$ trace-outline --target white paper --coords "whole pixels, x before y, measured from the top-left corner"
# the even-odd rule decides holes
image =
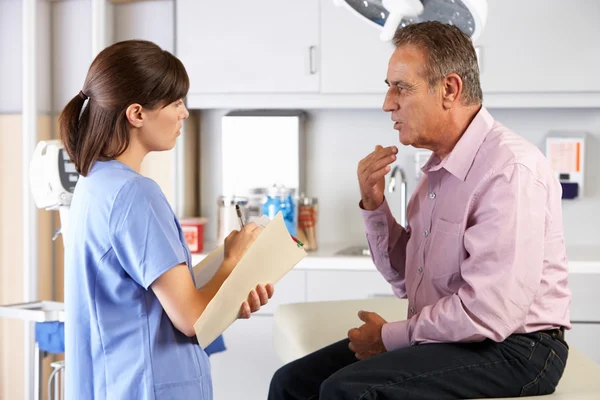
[[[281,212],[275,218],[266,225],[260,235],[247,251],[196,322],[194,326],[199,344],[204,348],[211,343],[238,318],[241,305],[247,299],[249,292],[259,284],[276,283],[300,261],[306,256],[306,251],[292,239],[286,227]],[[194,269],[197,287],[201,287],[211,278],[210,271],[216,271],[215,266],[221,264],[223,256],[223,248],[221,247],[212,252],[200,263]]]

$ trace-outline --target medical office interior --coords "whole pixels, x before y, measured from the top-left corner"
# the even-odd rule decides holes
[[[388,114],[381,110],[387,87],[384,81],[392,46],[382,25],[390,15],[380,1],[290,0],[147,0],[0,0],[0,400],[60,398],[64,357],[48,331],[35,335],[41,323],[59,332],[63,302],[63,268],[61,224],[68,216],[68,199],[43,190],[60,172],[57,116],[68,100],[80,91],[90,63],[100,50],[116,41],[146,38],[181,58],[192,82],[186,103],[190,113],[174,150],[148,155],[141,172],[158,182],[187,232],[194,263],[199,263],[236,226],[235,205],[239,205],[250,220],[266,213],[266,201],[290,201],[292,212],[287,228],[304,242],[308,255],[276,284],[274,298],[250,319],[236,321],[222,336],[224,347],[210,355],[215,400],[265,400],[272,374],[283,364],[342,337],[358,320],[355,315],[361,301],[384,302],[394,293],[371,261],[358,204],[360,196],[356,174],[357,163],[377,145],[400,147],[395,168],[386,178],[386,197],[398,222],[404,218],[407,204],[430,152],[400,145]],[[600,0],[421,0],[426,11],[475,34],[485,106],[495,118],[537,146],[548,157],[563,186],[563,214],[569,266],[572,328],[565,338],[579,352],[586,370],[600,363],[600,113],[600,47]],[[321,304],[311,318],[295,315],[290,307],[314,304]],[[332,322],[327,307],[338,307],[335,315],[349,315],[350,326]],[[312,331],[311,338],[295,337],[302,331]],[[488,8],[485,17],[479,14],[481,2]],[[600,399],[598,386],[588,392]],[[595,382],[575,383],[578,388]]]

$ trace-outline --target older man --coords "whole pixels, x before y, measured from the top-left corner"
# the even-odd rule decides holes
[[[569,314],[570,296],[561,209],[561,188],[546,159],[537,148],[495,120],[483,106],[476,55],[471,40],[456,27],[435,22],[424,22],[399,29],[394,36],[395,50],[389,62],[386,82],[389,86],[383,109],[390,113],[402,145],[433,150],[408,206],[406,228],[396,223],[384,197],[384,177],[396,159],[397,147],[378,147],[358,164],[358,178],[362,197],[361,206],[374,263],[399,297],[408,297],[409,311],[406,321],[387,321],[374,312],[358,312],[364,325],[349,331],[347,340],[340,341],[281,368],[272,379],[269,399],[429,399],[436,400],[535,395],[553,392],[562,375],[569,351],[562,332],[570,326]]]

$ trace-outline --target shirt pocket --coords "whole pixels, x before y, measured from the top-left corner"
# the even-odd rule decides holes
[[[196,399],[209,400],[209,398],[205,396],[205,389],[202,376],[198,378],[154,385],[155,399],[158,400],[165,400]]]
[[[447,221],[438,217],[433,221],[429,249],[425,256],[425,267],[428,271],[432,279],[442,278],[459,272],[461,248],[461,224]]]

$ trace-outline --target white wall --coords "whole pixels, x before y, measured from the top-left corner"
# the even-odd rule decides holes
[[[561,110],[551,109],[549,110],[492,110],[494,116],[505,124],[524,136],[543,150],[545,145],[545,139],[547,132],[553,130],[562,130],[585,131],[591,134],[587,138],[585,167],[586,171],[585,186],[585,196],[578,200],[563,200],[563,214],[567,246],[600,246],[600,237],[597,232],[597,228],[600,224],[600,160],[598,156],[600,152],[600,109],[589,109]]]
[[[308,195],[319,197],[320,213],[317,233],[321,243],[365,244],[364,227],[358,208],[359,194],[356,174],[357,162],[372,150],[376,144],[389,145],[399,145],[397,133],[393,129],[388,115],[378,110],[318,110],[309,112],[306,169]],[[492,114],[500,121],[520,134],[543,150],[545,137],[549,130],[583,130],[591,134],[587,141],[586,180],[586,197],[579,200],[563,201],[566,238],[568,246],[600,246],[600,237],[595,233],[600,223],[600,162],[595,155],[600,153],[600,109],[491,109]],[[201,192],[202,214],[212,219],[207,228],[207,236],[214,239],[216,228],[216,200],[220,190],[220,146],[219,141],[220,117],[227,112],[221,109],[201,112],[201,158],[200,163],[202,183]],[[400,146],[399,161],[408,173],[408,190],[410,196],[415,186],[413,159],[414,149]],[[395,215],[399,217],[399,197],[394,192],[389,200]]]
[[[20,113],[22,105],[22,75],[21,71],[22,59],[22,0],[1,0],[0,5],[0,114]],[[38,109],[44,113],[48,113],[50,106],[50,72],[51,30],[49,17],[51,10],[51,3],[39,2],[37,8],[36,64],[37,70],[37,99]]]
[[[90,64],[92,60],[92,34],[91,1],[63,1],[52,4],[52,14],[53,78],[52,86],[53,90],[53,111],[57,113],[81,90]]]
[[[51,103],[54,111],[59,112],[65,104],[80,91],[93,56],[91,46],[92,35],[91,0],[76,0],[76,1],[38,2],[38,17],[37,56],[38,80],[37,85],[39,97],[38,108],[41,113],[49,113]],[[153,1],[116,5],[109,8],[109,16],[114,16],[114,21],[108,22],[109,36],[115,41],[138,38],[153,41],[168,51],[174,51],[174,31],[173,27],[174,9],[174,0]],[[0,0],[0,114],[20,113],[22,106],[21,80],[22,30],[21,0]],[[52,65],[50,65],[50,56],[52,52]]]
[[[364,243],[363,226],[358,213],[353,213],[357,206],[358,192],[355,175],[356,163],[377,144],[397,144],[397,137],[389,122],[389,117],[379,110],[318,110],[309,112],[306,165],[308,194],[320,197],[320,212],[319,235],[322,242],[342,241],[352,243]],[[600,239],[593,231],[600,221],[600,214],[596,210],[600,204],[600,164],[591,155],[596,154],[600,148],[600,109],[543,109],[535,110],[501,109],[491,110],[498,119],[543,149],[544,134],[551,130],[572,129],[589,131],[592,135],[588,143],[586,199],[564,202],[565,228],[569,245],[599,245]],[[53,52],[52,81],[54,111],[59,111],[69,99],[79,91],[92,58],[91,49],[91,5],[89,0],[53,2],[50,11],[52,20],[51,39],[48,49]],[[167,50],[174,51],[173,23],[174,5],[173,0],[162,0],[113,6],[114,21],[112,35],[114,41],[136,38],[152,40]],[[21,107],[20,79],[21,47],[21,0],[1,0],[0,8],[0,113],[19,112]],[[202,186],[201,201],[203,214],[212,219],[207,228],[207,239],[214,238],[216,229],[216,198],[220,194],[219,149],[219,118],[226,110],[212,110],[201,113],[201,141],[202,157],[200,163]],[[403,163],[410,177],[409,192],[414,188],[411,149],[401,149],[401,156],[405,156]],[[40,73],[40,92],[44,94],[45,75]],[[41,61],[45,57],[43,49],[39,50]],[[48,32],[48,27],[41,26],[40,32]],[[39,44],[47,43],[43,36]],[[329,176],[321,171],[332,171]]]
[[[170,52],[174,51],[175,42],[174,37],[174,5],[173,1],[153,1],[138,3],[124,4],[115,6],[114,15],[114,42],[131,39],[142,39],[152,41],[164,49]]]
[[[5,1],[0,1],[0,107],[0,113],[11,113],[21,109],[22,96],[21,85],[21,59],[22,55],[21,42],[21,0],[7,0]]]
[[[62,1],[54,4],[52,18],[53,25],[54,73],[54,93],[53,102],[55,112],[59,112],[66,103],[81,90],[90,64],[93,60],[91,45],[92,33],[91,5],[90,1]],[[109,41],[113,42],[131,39],[140,39],[151,40],[166,50],[173,51],[174,45],[174,31],[173,27],[174,5],[172,0],[154,1],[114,5],[107,14],[113,18],[108,23],[109,35]]]
[[[37,40],[36,53],[38,109],[39,114],[48,114],[52,109],[56,115],[71,98],[77,94],[81,88],[93,56],[91,46],[91,0],[71,0],[54,2],[38,1]],[[7,165],[20,165],[22,92],[22,0],[0,0],[0,153],[4,153],[0,160]],[[14,185],[15,179],[19,181],[19,169],[2,168],[0,172],[0,193],[4,185],[5,199],[0,199],[0,287],[0,304],[23,302],[21,257],[23,242],[20,233],[20,189]],[[121,40],[133,38],[142,38],[154,41],[167,50],[173,50],[173,0],[138,3],[109,7],[109,17],[114,15],[115,23],[109,22],[109,36]],[[22,330],[22,324],[17,321],[0,321],[0,400],[25,399]],[[52,263],[49,248],[52,230],[46,222],[51,213],[41,211],[40,216],[40,266],[46,268],[40,268],[40,299],[50,299],[50,292],[42,290],[50,282],[48,268]],[[47,138],[52,124],[49,118],[37,120],[40,136]],[[169,153],[158,155],[158,165],[170,164]],[[49,368],[45,367],[45,380],[48,376]]]

